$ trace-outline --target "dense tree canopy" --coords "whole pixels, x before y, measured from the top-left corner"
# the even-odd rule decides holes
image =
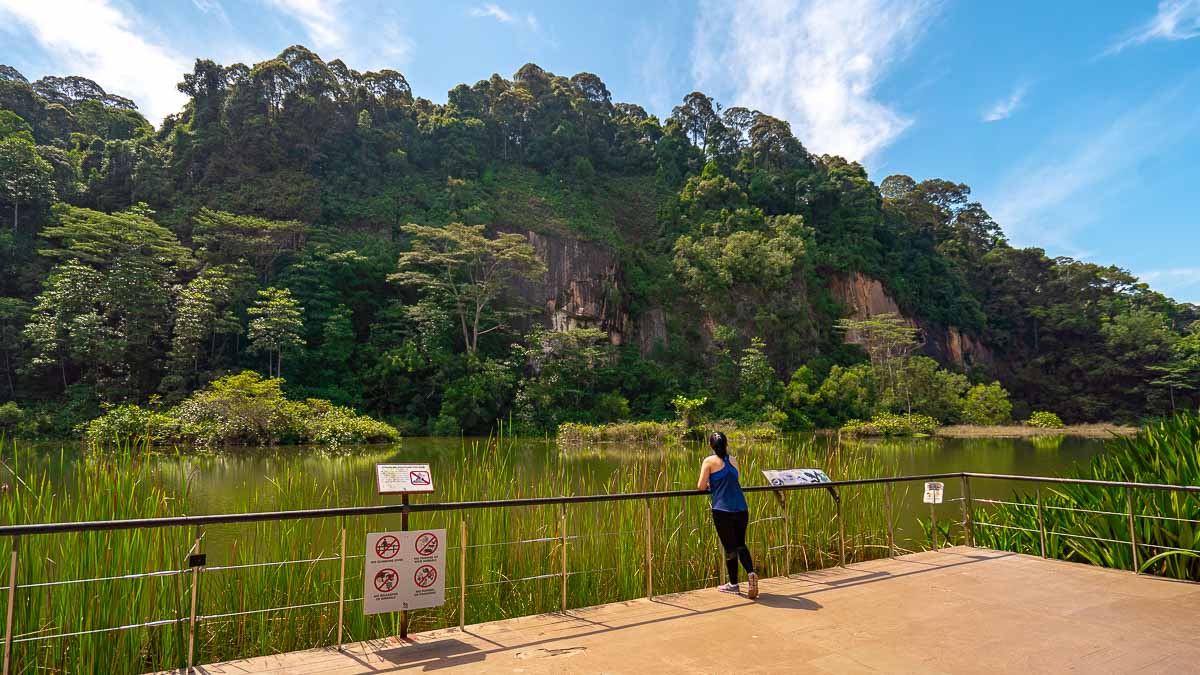
[[[1123,270],[1011,247],[998,224],[961,182],[894,175],[875,183],[855,161],[810,154],[785,121],[693,91],[662,121],[635,104],[615,101],[601,77],[585,71],[566,78],[529,63],[513,74],[455,86],[441,105],[415,94],[403,75],[391,70],[360,72],[295,45],[263,63],[223,65],[200,58],[178,84],[188,103],[155,130],[127,100],[80,76],[48,77],[32,82],[9,66],[0,66],[0,340],[0,399],[48,412],[36,433],[61,433],[98,412],[101,403],[142,402],[157,394],[177,402],[224,375],[255,367],[271,377],[285,369],[288,394],[317,396],[383,416],[410,431],[482,431],[509,414],[533,429],[568,421],[669,417],[675,396],[704,401],[707,412],[798,427],[831,425],[879,411],[919,411],[944,420],[996,421],[1051,409],[1070,420],[1135,419],[1197,404],[1200,393],[1200,310],[1159,295]],[[528,233],[600,244],[617,260],[607,302],[629,327],[661,313],[662,334],[646,345],[616,344],[621,327],[577,326],[523,300],[520,291],[550,278]],[[850,316],[831,283],[855,275],[879,280],[909,321]],[[986,348],[986,355],[952,359],[940,337],[952,329]]]

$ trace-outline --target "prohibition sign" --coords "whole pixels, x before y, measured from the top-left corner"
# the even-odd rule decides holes
[[[386,593],[392,591],[398,584],[399,577],[397,572],[391,568],[385,568],[377,572],[373,580],[375,588],[380,592]]]
[[[395,536],[389,535],[385,535],[377,540],[375,546],[376,554],[383,559],[390,559],[394,557],[398,554],[400,547],[399,541]]]
[[[420,485],[422,486],[431,484],[431,479],[430,472],[422,470],[417,470],[409,472],[410,482],[413,485]]]
[[[418,568],[414,574],[414,582],[418,588],[427,588],[434,584],[437,579],[437,571],[432,565],[423,565]]]
[[[439,542],[437,536],[429,531],[418,536],[415,541],[415,549],[418,554],[424,556],[430,556],[437,552],[439,546]]]

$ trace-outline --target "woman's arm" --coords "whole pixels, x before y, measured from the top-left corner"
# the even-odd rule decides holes
[[[697,487],[698,490],[709,490],[709,478],[711,471],[711,465],[707,458],[702,461]]]

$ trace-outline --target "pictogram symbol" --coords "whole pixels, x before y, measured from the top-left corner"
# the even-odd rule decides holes
[[[429,471],[417,470],[409,472],[410,482],[413,485],[431,485],[431,476]]]
[[[374,578],[374,585],[377,591],[385,593],[389,592],[396,588],[399,578],[397,572],[391,568],[385,568],[377,572]]]
[[[400,547],[399,541],[395,536],[389,535],[385,535],[377,540],[375,546],[376,554],[383,559],[390,559],[394,557],[398,554]]]
[[[438,537],[432,533],[427,532],[419,535],[415,541],[415,549],[418,554],[424,556],[430,556],[437,552],[439,545]]]
[[[433,585],[437,578],[437,571],[432,565],[423,565],[417,569],[414,575],[414,583],[420,588],[427,588]]]

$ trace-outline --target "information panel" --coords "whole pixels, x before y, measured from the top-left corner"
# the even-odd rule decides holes
[[[787,470],[763,470],[762,472],[770,485],[775,486],[787,486],[804,484],[827,483],[832,482],[824,471],[819,469],[789,469]]]
[[[379,494],[432,493],[434,489],[429,464],[376,464],[377,489]]]
[[[426,530],[369,533],[366,538],[363,611],[366,615],[441,606],[445,601],[445,557],[446,530]]]

